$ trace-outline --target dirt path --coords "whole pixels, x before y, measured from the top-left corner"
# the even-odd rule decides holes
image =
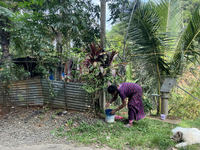
[[[42,144],[44,145],[40,145],[24,146],[24,145],[17,147],[13,147],[1,146],[0,144],[0,150],[111,150],[111,149],[107,147],[99,148],[95,148],[83,146],[68,145],[62,144],[44,144],[46,145]]]
[[[112,150],[110,147],[104,146],[100,144],[86,146],[84,145],[77,145],[77,143],[73,141],[69,141],[66,136],[62,138],[58,138],[51,132],[60,127],[64,127],[64,133],[71,129],[67,125],[67,121],[72,119],[76,122],[73,125],[74,128],[83,122],[90,124],[95,124],[98,120],[105,124],[105,121],[101,119],[93,117],[90,113],[75,112],[71,111],[66,113],[67,114],[62,114],[58,115],[58,110],[50,110],[44,113],[34,113],[39,111],[40,112],[44,110],[43,108],[28,108],[30,109],[22,108],[17,108],[17,107],[13,110],[8,112],[2,111],[2,109],[0,106],[0,150]]]

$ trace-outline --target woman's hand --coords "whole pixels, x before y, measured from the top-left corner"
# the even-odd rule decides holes
[[[110,102],[108,102],[105,107],[108,108],[110,104]]]
[[[115,109],[114,109],[109,113],[112,115],[114,115],[115,114],[117,110]]]

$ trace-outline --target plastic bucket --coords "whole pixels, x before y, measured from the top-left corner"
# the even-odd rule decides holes
[[[166,119],[166,115],[162,114],[160,116],[162,120],[165,120]]]
[[[113,110],[111,109],[106,109],[105,112],[106,115],[105,120],[107,123],[111,123],[114,122],[115,118],[115,115],[111,115],[110,112]]]

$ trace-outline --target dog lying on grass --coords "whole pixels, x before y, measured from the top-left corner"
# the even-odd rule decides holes
[[[172,130],[173,134],[173,136],[171,138],[173,141],[180,142],[179,144],[175,145],[175,147],[186,147],[184,146],[195,144],[200,143],[200,130],[199,130],[196,128],[188,128],[176,127],[176,128]]]

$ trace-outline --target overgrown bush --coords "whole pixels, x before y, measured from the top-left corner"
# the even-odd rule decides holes
[[[149,113],[152,109],[153,111],[153,106],[151,100],[145,97],[144,96],[142,100],[143,104],[144,110],[146,114]]]
[[[118,81],[119,82],[120,81],[119,74],[117,71],[117,66],[121,65],[119,64],[115,64],[114,66],[113,62],[118,54],[118,52],[114,51],[108,52],[110,51],[105,51],[99,44],[98,46],[93,43],[89,46],[90,50],[88,51],[85,50],[83,51],[87,52],[86,57],[83,63],[84,64],[83,68],[84,72],[83,73],[82,78],[85,82],[86,83],[84,87],[82,88],[86,89],[87,92],[91,92],[91,93],[102,89],[108,86],[108,84],[114,83]]]
[[[20,80],[26,78],[30,73],[24,70],[24,68],[13,63],[5,63],[7,62],[3,63],[0,67],[0,82],[1,86],[11,86],[11,82],[14,81]]]
[[[191,119],[200,118],[200,101],[199,101],[180,89],[175,89],[175,87],[171,93],[171,97],[169,101],[169,107],[170,113],[168,114],[180,117],[184,119]],[[191,86],[187,86],[187,91],[193,95],[198,98],[200,95],[200,89],[199,84],[200,86],[200,81],[192,80],[190,80],[188,85],[190,85]],[[186,90],[186,85],[185,88]]]
[[[12,82],[14,81],[21,80],[25,78],[29,75],[29,71],[28,73],[24,68],[13,63],[8,63],[7,62],[3,63],[0,67],[0,93],[2,93],[3,97],[3,104],[4,104],[8,103],[8,101],[6,101],[5,96],[8,95],[9,95],[9,90],[10,90],[12,86]]]

